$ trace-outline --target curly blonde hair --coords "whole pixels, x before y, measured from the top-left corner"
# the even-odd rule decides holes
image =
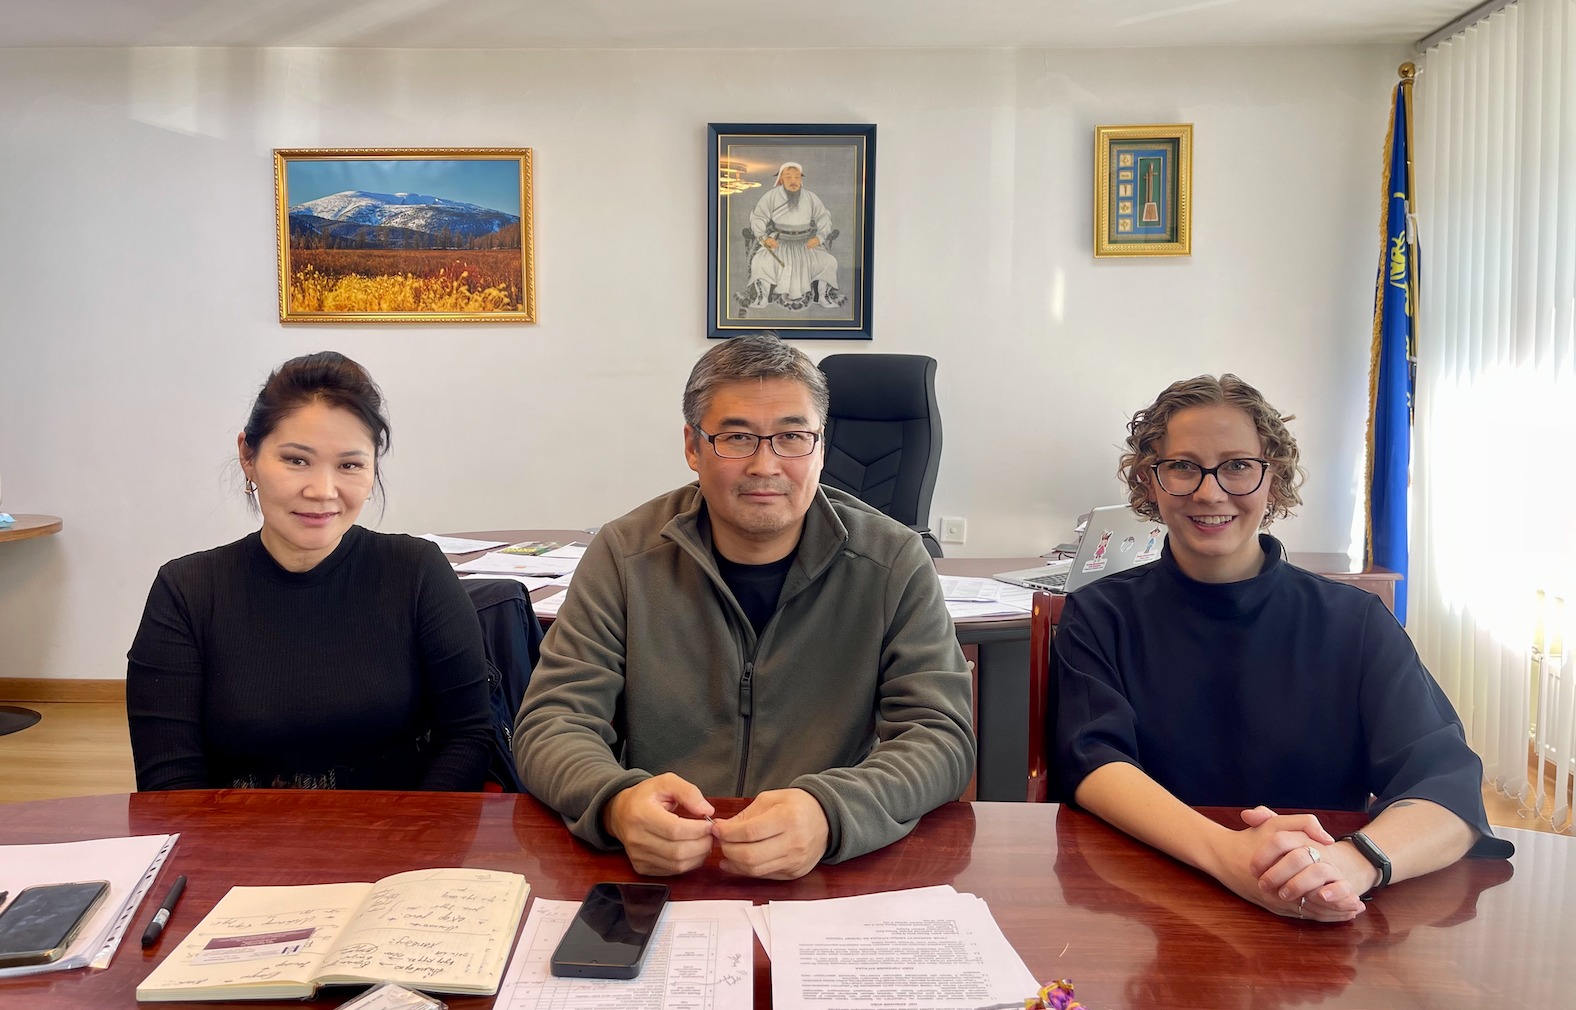
[[[1172,383],[1147,407],[1134,414],[1128,425],[1127,452],[1120,458],[1118,475],[1128,486],[1130,507],[1140,516],[1157,522],[1160,518],[1158,507],[1150,498],[1151,467],[1159,458],[1159,448],[1174,413],[1195,406],[1223,405],[1242,409],[1251,419],[1263,445],[1263,458],[1268,460],[1271,486],[1261,528],[1267,528],[1274,520],[1291,515],[1294,507],[1303,504],[1298,490],[1307,475],[1299,463],[1299,452],[1295,438],[1285,426],[1295,415],[1281,415],[1259,391],[1230,372],[1217,377],[1202,375]]]

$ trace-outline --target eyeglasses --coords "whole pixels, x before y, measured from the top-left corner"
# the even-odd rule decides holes
[[[1222,491],[1233,496],[1244,496],[1256,492],[1263,483],[1268,467],[1268,461],[1260,458],[1235,458],[1225,460],[1213,467],[1205,468],[1189,460],[1177,459],[1162,459],[1151,465],[1162,490],[1174,496],[1187,496],[1197,492],[1207,476],[1214,475]]]
[[[755,456],[762,441],[769,442],[774,453],[781,458],[797,458],[807,456],[813,453],[821,437],[820,433],[809,431],[785,431],[766,436],[740,431],[726,431],[711,435],[696,426],[695,430],[710,444],[718,457],[733,459],[749,458]]]

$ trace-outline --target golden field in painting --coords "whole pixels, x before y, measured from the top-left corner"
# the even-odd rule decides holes
[[[521,310],[521,250],[513,249],[437,250],[291,249],[290,312],[496,312]]]

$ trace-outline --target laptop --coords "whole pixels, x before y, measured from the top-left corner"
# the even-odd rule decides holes
[[[1105,576],[1147,564],[1159,558],[1166,531],[1162,522],[1140,518],[1126,504],[1097,507],[1091,511],[1076,554],[1070,563],[1055,563],[1034,568],[996,574],[994,579],[1019,586],[1061,594],[1070,593]]]

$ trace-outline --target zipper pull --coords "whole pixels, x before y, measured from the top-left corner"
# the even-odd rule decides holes
[[[740,682],[739,693],[739,714],[743,717],[748,718],[752,715],[753,669],[753,663],[747,663],[744,670],[744,674]]]

